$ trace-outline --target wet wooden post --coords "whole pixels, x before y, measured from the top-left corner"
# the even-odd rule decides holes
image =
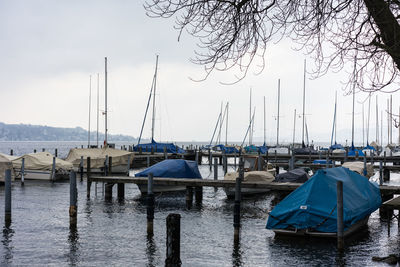
[[[11,193],[11,169],[6,169],[5,172],[5,222],[8,226],[11,222],[11,204],[12,200]]]
[[[143,147],[139,147],[138,151],[139,149],[139,154],[141,155],[143,153],[142,148]]]
[[[295,157],[293,152],[294,152],[292,149],[291,159],[290,157],[289,164],[289,171],[293,170],[294,169],[294,165]]]
[[[104,167],[104,176],[108,176],[108,155],[105,156]]]
[[[112,175],[112,157],[108,157],[108,175]]]
[[[258,159],[257,169],[258,171],[262,171],[264,169],[263,166],[264,168],[263,164],[264,162],[262,157],[259,152],[258,156],[257,161]]]
[[[384,151],[384,166],[386,166],[386,151]]]
[[[151,156],[147,155],[147,167],[150,167],[150,157]]]
[[[218,158],[214,158],[214,180],[218,180]]]
[[[42,152],[45,152],[45,148],[42,148]]]
[[[53,156],[52,167],[51,178],[52,182],[54,182],[56,178],[56,158],[57,157]]]
[[[80,173],[80,178],[82,182],[83,180],[83,164],[84,166],[83,161],[84,161],[83,156],[81,156],[80,161],[79,169]]]
[[[25,168],[25,158],[22,158],[21,171],[21,186],[24,186]]]
[[[340,251],[342,251],[344,247],[344,234],[343,215],[343,182],[341,181],[337,181],[337,246]]]
[[[105,186],[105,200],[110,201],[112,200],[112,196],[114,183],[106,183]],[[108,161],[107,168],[108,166],[107,175],[112,175],[112,157],[108,157]]]
[[[166,146],[165,145],[163,149],[164,155],[164,159],[168,159],[168,155]]]
[[[227,158],[226,154],[224,152],[223,159],[223,165],[224,175],[226,174],[228,169]]]
[[[152,145],[151,150],[151,155],[154,155],[154,147]]]
[[[390,181],[390,170],[386,168],[384,168],[383,173],[383,175],[384,173],[383,178],[385,182]]]
[[[209,166],[211,172],[212,166],[212,159],[213,157],[212,156],[211,149],[209,149],[209,156],[208,154],[209,160]]]
[[[189,186],[187,186],[186,189],[186,205],[187,209],[191,209],[192,208],[193,198],[193,187]]]
[[[347,162],[348,160],[348,147],[346,147],[345,150],[345,155],[344,162]]]
[[[38,152],[36,151],[38,150],[34,149],[34,153]]]
[[[201,163],[199,163],[199,154],[196,148],[195,153],[195,160],[197,164],[198,162],[198,165],[201,165]]]
[[[153,230],[154,210],[154,203],[153,182],[153,173],[149,173],[148,175],[147,192],[147,234],[151,236],[153,235]]]
[[[123,183],[118,183],[117,186],[117,195],[119,200],[123,200],[125,196],[125,184]]]
[[[237,165],[237,161],[236,152],[234,154],[234,169],[236,170]]]
[[[379,184],[382,185],[383,185],[383,165],[381,160],[379,163]]]
[[[131,156],[133,155],[129,154],[128,156],[127,167],[127,171],[126,172],[127,176],[129,176],[129,172],[131,167]]]
[[[326,155],[326,168],[327,168],[331,167],[329,165],[329,149]]]
[[[92,183],[91,180],[91,158],[89,157],[87,157],[87,173],[86,171],[87,175],[87,198],[90,199],[91,183]]]
[[[58,149],[56,147],[55,152],[55,157],[58,157]]]
[[[76,184],[76,173],[73,171],[71,171],[70,174],[70,203],[69,212],[70,222],[70,226],[76,227],[77,223],[77,193],[78,195]]]
[[[364,158],[363,171],[363,175],[366,176],[367,176],[367,161],[366,156],[364,153]]]
[[[10,155],[13,156],[13,149],[10,150]]]
[[[180,214],[169,214],[166,219],[166,236],[167,234],[166,241],[166,254],[165,267],[177,267],[181,266],[180,253],[180,221],[181,217]]]
[[[203,187],[201,186],[197,186],[199,187],[195,187],[195,199],[196,205],[200,205],[202,203],[203,195]]]
[[[239,161],[239,176],[240,177],[236,178],[235,191],[234,213],[234,223],[233,221],[234,229],[234,239],[236,243],[239,239],[240,233],[240,215],[241,195],[241,182],[243,181],[244,177],[244,164],[242,156]]]

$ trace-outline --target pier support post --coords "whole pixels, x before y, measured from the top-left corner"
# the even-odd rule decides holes
[[[168,159],[168,155],[166,146],[165,145],[163,149],[164,155],[164,159]]]
[[[384,166],[386,166],[386,151],[384,151]]]
[[[199,161],[199,153],[196,149],[195,154],[195,161],[199,164],[197,165],[201,165],[201,163]]]
[[[201,205],[203,197],[203,187],[199,186],[197,187],[195,187],[195,199],[196,205]]]
[[[89,157],[87,157],[87,198],[90,199],[91,183],[92,183],[91,180],[91,158]]]
[[[329,149],[326,155],[326,168],[329,168],[330,167],[329,160]]]
[[[180,214],[169,214],[166,219],[166,235],[167,233],[166,242],[166,254],[165,267],[177,267],[181,266],[180,253],[180,221],[181,217]]]
[[[345,155],[344,162],[347,162],[348,160],[348,147],[346,147],[345,150]]]
[[[383,217],[384,221],[386,219],[391,219],[393,214],[393,210],[389,208],[386,208],[381,206],[379,209],[379,213],[381,220]],[[381,194],[382,203],[383,203],[393,198],[393,194]]]
[[[56,158],[54,155],[52,163],[52,167],[51,178],[52,182],[54,182],[56,178]]]
[[[225,153],[224,152],[223,159],[223,163],[224,175],[226,174],[228,170],[228,166],[227,157]]]
[[[21,173],[21,186],[24,186],[24,182],[25,170],[25,158],[22,158]]]
[[[118,183],[117,186],[117,195],[119,200],[123,200],[125,197],[125,184],[123,183]]]
[[[70,225],[72,227],[76,227],[77,223],[77,193],[78,195],[76,184],[76,173],[73,171],[71,171],[70,174],[70,205],[69,209]]]
[[[240,234],[240,215],[241,195],[241,182],[243,181],[244,177],[244,164],[242,156],[239,161],[239,176],[240,177],[236,178],[235,191],[234,213],[234,223],[233,221],[234,229],[234,238],[235,242],[238,242]]]
[[[153,230],[154,210],[154,203],[153,182],[153,173],[149,173],[148,176],[148,180],[147,187],[148,185],[147,192],[147,233],[149,236],[153,236]]]
[[[5,221],[6,225],[10,225],[11,221],[11,200],[12,202],[11,193],[11,171],[10,169],[6,169],[5,172]]]
[[[150,156],[147,156],[147,167],[150,167]]]
[[[108,160],[108,175],[112,175],[112,157],[109,157]]]
[[[108,176],[108,155],[106,155],[104,165],[104,176]]]
[[[10,155],[13,156],[13,149],[10,150]]]
[[[214,158],[214,180],[218,180],[218,158]]]
[[[186,189],[186,205],[187,209],[191,209],[192,208],[193,200],[193,187],[189,186],[187,186]]]
[[[106,183],[105,186],[105,196],[104,196],[106,201],[111,201],[112,199],[112,195],[113,187],[114,183]]]
[[[292,152],[291,157],[289,161],[289,171],[293,170],[294,169],[294,165],[295,157],[293,151]]]
[[[84,167],[83,160],[84,162],[83,156],[81,156],[80,161],[79,169],[80,175],[80,180],[83,181],[83,168],[84,170],[83,165]]]
[[[58,157],[58,149],[56,147],[55,152],[55,157]]]
[[[383,172],[384,173],[383,178],[383,179],[385,182],[390,181],[390,170],[385,168]]]
[[[341,181],[337,181],[337,246],[339,251],[342,251],[344,248],[344,234],[343,215],[343,182]]]
[[[383,165],[381,160],[379,163],[379,184],[382,185],[383,185]]]

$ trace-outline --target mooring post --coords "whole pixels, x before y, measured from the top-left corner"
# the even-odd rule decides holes
[[[371,151],[370,158],[371,164],[374,165],[374,151]]]
[[[241,182],[243,181],[244,177],[244,164],[242,156],[239,161],[239,176],[240,177],[236,178],[235,191],[234,213],[234,223],[233,221],[234,229],[234,240],[237,241],[239,240],[240,232],[240,215],[241,195]]]
[[[53,156],[52,167],[51,178],[52,182],[54,182],[56,178],[56,158],[57,157]]]
[[[257,169],[258,171],[262,171],[264,168],[263,164],[264,162],[264,161],[261,155],[260,156],[260,152],[257,159],[258,159]]]
[[[117,186],[117,195],[119,200],[123,200],[125,196],[125,184],[123,183],[118,183]]]
[[[309,152],[309,162],[312,162],[311,155],[311,149]]]
[[[147,167],[150,167],[150,157],[151,156],[147,155]]]
[[[180,224],[181,214],[169,214],[166,219],[166,236],[167,234],[166,241],[166,254],[165,267],[177,267],[181,266],[180,253]]]
[[[42,152],[45,152],[45,148],[42,148]]]
[[[379,184],[382,185],[383,185],[383,165],[381,160],[379,163]]]
[[[10,155],[13,156],[13,149],[10,150]]]
[[[76,228],[77,222],[77,196],[76,177],[76,173],[73,171],[71,171],[70,174],[70,206],[69,210],[70,222],[70,226],[75,226]]]
[[[386,166],[386,151],[384,151],[384,166]]]
[[[364,160],[363,171],[363,175],[366,176],[367,176],[367,161],[365,153],[364,155]]]
[[[214,158],[214,180],[218,180],[218,158]]]
[[[81,155],[79,169],[81,182],[83,179],[83,159],[84,161],[83,156],[82,157]]]
[[[208,149],[209,153],[208,157],[209,159],[209,166],[211,172],[212,166],[212,156],[211,149]]]
[[[152,145],[151,150],[151,155],[155,154],[154,153],[154,147]]]
[[[236,152],[235,154],[234,152],[234,168],[236,171],[237,163]]]
[[[348,147],[346,147],[345,150],[345,155],[344,162],[347,162],[348,160]]]
[[[331,167],[329,165],[329,149],[326,155],[326,168],[327,168]]]
[[[6,169],[5,172],[5,223],[9,225],[11,221],[11,203],[12,199],[11,194],[11,169]]]
[[[38,150],[34,149],[34,153],[38,152],[36,151]]]
[[[21,171],[21,186],[24,186],[24,182],[25,170],[25,159],[23,156],[22,160]]]
[[[187,186],[186,189],[186,205],[187,209],[191,209],[192,208],[193,198],[193,187],[189,186]]]
[[[225,153],[224,152],[223,159],[223,163],[224,175],[226,174],[228,170],[227,157]]]
[[[91,180],[91,158],[89,157],[87,157],[87,173],[86,171],[87,175],[87,198],[90,199],[91,183],[92,183]]]
[[[390,181],[390,170],[386,168],[384,168],[383,173],[383,175],[384,173],[383,178],[385,182]]]
[[[268,166],[269,159],[268,154],[269,156],[268,150],[267,148],[265,155],[266,159],[266,165]]]
[[[139,147],[138,149],[139,151],[140,156],[143,152],[143,151],[142,147]]]
[[[199,186],[195,187],[195,199],[196,205],[201,205],[203,197],[203,188],[202,186]]]
[[[199,163],[199,154],[196,148],[195,153],[195,160],[197,164],[198,162],[198,165],[201,165],[201,163]]]
[[[104,176],[108,176],[108,155],[105,156],[104,169]]]
[[[319,160],[321,160],[322,156],[321,155],[321,151],[319,151]]]
[[[341,181],[337,181],[337,246],[339,250],[343,250],[344,246],[344,234],[343,215],[343,182]]]
[[[108,160],[108,175],[110,175],[111,177],[112,173],[112,157],[109,157]]]
[[[289,166],[289,171],[293,170],[294,168],[294,161],[295,161],[294,157],[294,153],[293,152],[295,151],[292,151],[291,157],[289,161],[289,165],[288,168]]]
[[[131,167],[131,154],[129,154],[127,164],[127,171],[126,172],[127,176],[129,176],[129,172]]]
[[[277,152],[276,149],[274,155],[275,153],[274,157],[275,155],[275,165],[277,162]]]
[[[164,154],[164,159],[168,159],[167,149],[165,145],[163,150]]]
[[[58,157],[58,150],[59,149],[55,148],[55,157]]]
[[[148,175],[147,192],[147,234],[151,236],[153,235],[153,230],[154,210],[154,203],[153,182],[153,173],[149,173]]]

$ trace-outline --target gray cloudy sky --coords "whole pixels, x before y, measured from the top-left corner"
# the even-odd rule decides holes
[[[173,29],[174,19],[152,19],[146,16],[142,1],[122,0],[114,1],[98,0],[94,1],[4,0],[0,2],[0,48],[1,52],[0,71],[1,121],[7,123],[19,123],[66,127],[88,127],[89,76],[92,75],[92,131],[96,129],[96,75],[100,72],[100,109],[104,110],[104,57],[108,56],[109,86],[109,132],[115,134],[119,133],[135,136],[139,135],[154,70],[156,53],[160,55],[158,81],[156,139],[167,141],[210,140],[218,116],[221,101],[230,103],[229,118],[229,139],[237,142],[243,139],[248,124],[249,112],[249,87],[253,88],[253,103],[256,107],[254,136],[263,138],[263,96],[267,97],[267,141],[276,142],[277,79],[281,78],[281,141],[292,141],[294,108],[299,113],[302,108],[303,58],[311,59],[292,49],[293,45],[288,39],[270,45],[266,55],[266,68],[262,74],[254,75],[255,70],[249,73],[243,81],[230,86],[221,85],[220,81],[233,81],[233,73],[214,73],[206,82],[192,82],[189,77],[199,78],[204,74],[202,67],[194,65],[188,61],[196,47],[196,40],[185,33],[178,43],[178,32]],[[351,96],[343,97],[342,86],[347,74],[341,73],[326,75],[316,80],[307,80],[306,110],[310,139],[326,142],[330,141],[333,113],[335,89],[338,91],[338,141],[351,140]],[[357,137],[362,142],[361,105],[356,105]],[[375,138],[375,95],[372,102],[370,140]],[[301,139],[301,118],[297,118],[296,141]],[[388,94],[379,94],[380,110],[385,105]],[[144,137],[150,137],[150,119],[144,131]],[[398,96],[394,94],[393,102],[395,111],[399,106]],[[357,99],[362,100],[367,95],[359,93]],[[101,117],[100,130],[104,131],[103,117]],[[395,141],[397,137],[397,130],[393,130]],[[388,123],[385,116],[384,127]]]

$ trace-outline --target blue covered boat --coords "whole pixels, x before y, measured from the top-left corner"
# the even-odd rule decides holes
[[[203,179],[199,171],[197,161],[192,161],[180,159],[167,159],[152,166],[146,169],[141,172],[135,174],[135,177],[147,177],[152,172],[154,177],[177,178],[184,178]],[[153,189],[154,193],[160,192],[164,192],[185,190],[187,188],[184,186],[170,186],[154,185]],[[147,184],[142,185],[137,185],[142,193],[147,193]]]
[[[359,157],[363,157],[364,155],[363,151],[360,149],[358,149],[353,146],[349,149],[348,154],[348,156],[356,156],[357,152],[358,154]]]
[[[239,151],[236,147],[230,146],[225,146],[221,144],[219,145],[217,145],[213,146],[213,150],[218,151],[220,151],[226,154],[230,154],[239,153]]]
[[[152,149],[157,153],[163,153],[165,148],[167,153],[182,154],[186,151],[172,143],[158,143],[153,140],[152,141],[151,143],[143,144],[139,144],[135,146],[134,147],[134,151],[138,152],[140,147],[141,148],[143,152],[150,152],[153,150]]]
[[[336,237],[337,225],[337,181],[343,181],[343,202],[344,234],[348,235],[367,223],[370,214],[380,207],[381,203],[380,191],[378,185],[370,182],[364,177],[346,168],[340,167],[320,170],[309,180],[289,195],[270,212],[266,227],[273,230],[278,234],[303,235]]]

